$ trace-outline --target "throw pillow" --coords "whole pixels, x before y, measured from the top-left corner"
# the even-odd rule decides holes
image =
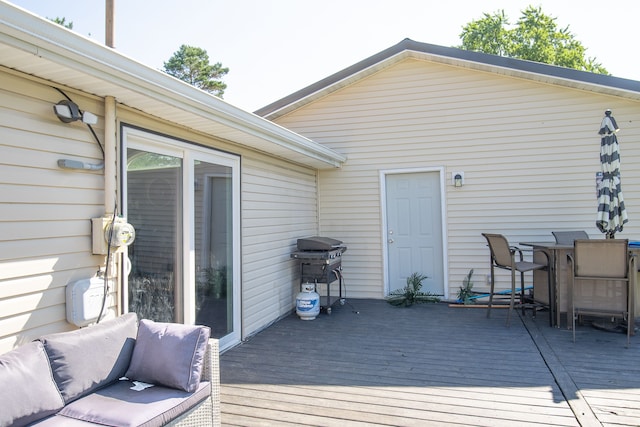
[[[0,426],[23,426],[57,412],[64,406],[64,402],[56,386],[42,343],[32,342],[0,356],[0,422]]]
[[[131,380],[140,381],[183,390],[190,393],[195,391],[199,385],[208,341],[210,336],[210,328],[203,326],[195,326],[172,323],[161,323],[143,319],[140,323],[131,361],[129,368],[125,376]]]
[[[112,382],[117,381],[126,371],[133,351],[137,329],[137,317],[135,313],[129,313],[117,318],[104,321],[92,326],[72,331],[46,335],[39,339],[43,344],[49,358],[54,378],[66,404]]]

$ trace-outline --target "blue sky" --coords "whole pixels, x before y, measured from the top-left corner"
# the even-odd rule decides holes
[[[224,80],[229,85],[223,99],[239,107],[253,111],[389,47],[408,37],[417,41],[446,46],[458,45],[462,25],[503,8],[512,23],[518,19],[521,11],[529,5],[541,6],[544,13],[556,17],[559,26],[567,27],[587,49],[587,56],[596,57],[614,76],[640,80],[640,57],[637,44],[640,39],[640,0],[543,0],[537,1],[503,0],[251,0],[115,0],[115,47],[119,52],[158,70],[183,43],[206,49],[212,62],[220,62],[231,70]],[[10,2],[43,17],[63,17],[74,23],[74,32],[104,43],[104,0],[11,0]]]

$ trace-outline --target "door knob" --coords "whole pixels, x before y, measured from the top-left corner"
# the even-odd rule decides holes
[[[390,238],[388,239],[388,243],[394,243],[394,239]]]

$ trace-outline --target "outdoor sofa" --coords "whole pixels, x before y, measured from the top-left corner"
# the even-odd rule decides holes
[[[186,425],[209,426],[220,426],[219,340],[210,339],[210,330],[206,327],[138,320],[134,312],[74,331],[46,335],[0,356],[0,426],[81,426],[86,425],[139,426]]]

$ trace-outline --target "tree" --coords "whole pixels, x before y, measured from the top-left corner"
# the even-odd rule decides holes
[[[609,74],[605,68],[593,58],[586,57],[586,49],[569,30],[568,26],[564,28],[558,28],[555,18],[545,15],[540,8],[529,6],[523,12],[515,27],[509,28],[509,22],[503,10],[489,14],[485,13],[483,18],[471,22],[464,26],[460,37],[462,41],[460,48],[503,56],[539,62],[602,74]]]
[[[222,66],[220,62],[211,65],[206,50],[196,47],[186,45],[182,45],[164,65],[164,72],[203,90],[213,94],[222,98],[227,85],[220,79],[228,73],[229,69]]]
[[[66,18],[65,17],[59,18],[61,17],[58,17],[54,18],[46,18],[53,22],[71,30],[72,28],[73,30],[73,23],[72,21],[66,22]]]

